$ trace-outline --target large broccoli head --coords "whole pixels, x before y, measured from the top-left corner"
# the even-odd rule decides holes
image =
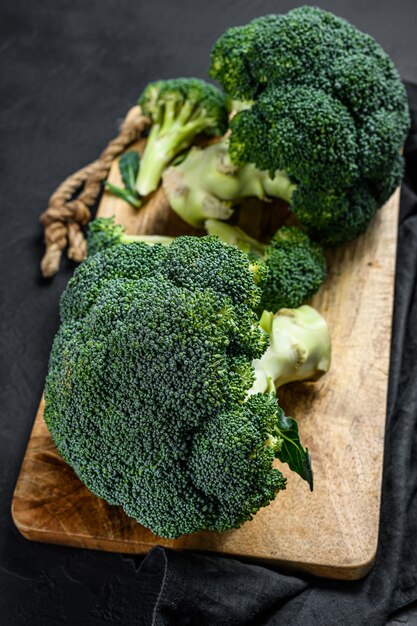
[[[231,123],[230,155],[235,164],[253,163],[262,170],[285,171],[300,192],[293,200],[292,209],[298,218],[323,243],[333,244],[351,240],[365,229],[374,211],[371,207],[385,202],[401,181],[403,170],[403,158],[399,155],[409,127],[409,115],[405,90],[392,61],[372,37],[360,32],[346,21],[318,8],[300,7],[282,15],[272,15],[257,19],[245,26],[229,29],[216,43],[212,52],[211,76],[218,79],[232,98],[251,101],[245,108],[240,106]],[[340,208],[348,197],[350,229],[341,225]],[[364,193],[365,186],[374,199],[374,204]],[[314,202],[300,202],[313,196]]]
[[[61,327],[54,342],[46,384],[45,420],[60,453],[91,491],[111,503],[121,505],[128,514],[161,536],[173,537],[203,529],[223,530],[241,525],[285,487],[285,478],[271,465],[275,456],[284,459],[282,430],[297,431],[295,422],[283,414],[274,395],[247,394],[256,379],[252,361],[261,357],[269,343],[268,333],[262,330],[255,313],[267,271],[261,261],[251,263],[245,254],[215,237],[179,237],[169,246],[135,243],[114,246],[92,256],[77,269],[61,299]],[[311,483],[307,451],[297,445],[305,477]]]

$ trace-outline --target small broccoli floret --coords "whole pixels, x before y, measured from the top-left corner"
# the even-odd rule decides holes
[[[263,244],[248,235],[241,228],[216,220],[207,220],[205,226],[208,233],[219,236],[223,241],[236,246],[251,257],[255,256],[263,259],[268,269],[268,276],[263,288],[262,298],[259,307],[260,311],[266,309],[274,312],[284,307],[289,308],[296,308],[310,299],[319,288],[326,278],[327,274],[326,262],[322,248],[314,242],[298,227],[281,227],[268,244]]]
[[[318,290],[327,277],[327,269],[326,260],[321,246],[313,242],[306,233],[295,227],[281,227],[273,237],[270,243],[265,249],[264,259],[269,271],[269,277],[264,287],[260,307],[274,312],[284,307],[289,308],[296,308],[308,301]]]
[[[255,364],[268,349],[270,329],[263,318],[261,326],[255,311],[259,304],[265,272],[262,260],[252,264],[244,253],[214,237],[179,237],[170,245],[118,244],[89,257],[76,271],[61,299],[62,323],[53,345],[45,393],[45,420],[59,452],[93,493],[118,506],[160,536],[174,537],[204,529],[221,530],[237,527],[253,516],[260,507],[268,504],[285,485],[285,478],[272,464],[275,457],[285,462],[313,486],[309,453],[300,443],[296,421],[285,416],[271,390],[254,394]]]
[[[320,189],[308,191],[305,187],[300,187],[293,194],[292,209],[298,219],[308,230],[312,238],[327,246],[337,246],[356,238],[365,231],[378,208],[378,202],[369,185],[365,182],[346,189],[344,193],[330,195]]]
[[[87,235],[87,256],[91,256],[108,248],[119,244],[136,243],[143,242],[152,245],[158,243],[168,245],[173,241],[173,237],[168,237],[156,235],[129,235],[125,233],[125,228],[120,224],[116,223],[114,217],[109,218],[97,218],[89,223]]]
[[[242,199],[248,197],[256,197],[260,199],[271,197],[285,198],[289,201],[295,187],[286,175],[276,171],[273,178],[267,171],[261,171],[251,164],[237,166],[231,162],[227,139],[203,148],[192,147],[182,164],[168,168],[163,175],[163,187],[172,208],[183,220],[195,227],[202,227],[207,219],[228,220],[233,213],[233,206]]]
[[[256,19],[249,24],[227,30],[213,46],[210,75],[219,80],[232,100],[243,100],[243,106],[235,105],[236,113],[231,122],[230,156],[233,163],[242,166],[252,163],[262,170],[285,173],[293,184],[292,197],[283,195],[298,218],[315,238],[332,246],[349,241],[365,230],[377,208],[383,204],[401,181],[403,169],[403,158],[400,154],[410,123],[406,94],[398,73],[389,57],[373,39],[335,15],[314,7],[299,7],[283,15],[272,15]]]
[[[141,196],[145,196],[157,188],[163,171],[170,162],[180,153],[190,147],[196,135],[203,133],[210,135],[222,135],[227,128],[228,110],[224,94],[216,88],[205,81],[194,78],[179,78],[170,80],[153,82],[148,85],[139,99],[138,103],[141,107],[144,114],[151,118],[152,124],[143,156],[141,162],[136,184],[137,191]]]

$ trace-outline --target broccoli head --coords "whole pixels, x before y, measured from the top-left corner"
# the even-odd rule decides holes
[[[300,444],[296,422],[283,414],[272,388],[266,393],[249,393],[255,382],[254,360],[261,358],[269,344],[272,325],[260,324],[254,309],[258,308],[267,271],[262,261],[249,260],[245,254],[215,237],[179,237],[169,246],[140,243],[114,245],[88,258],[76,271],[61,299],[61,324],[52,349],[45,391],[45,420],[59,452],[93,493],[116,505],[157,534],[170,538],[204,529],[223,530],[240,526],[285,487],[285,477],[271,465],[277,456],[313,485],[308,451]]]
[[[218,236],[224,241],[237,247],[248,254],[250,258],[260,258],[264,260],[268,270],[268,275],[264,285],[259,311],[267,310],[275,312],[282,308],[296,308],[308,301],[319,288],[326,278],[327,274],[326,260],[321,246],[313,241],[299,228],[295,226],[279,228],[268,244],[264,244],[251,237],[238,227],[216,220],[207,220],[205,224],[206,229],[209,234]]]
[[[229,29],[213,46],[210,76],[219,80],[232,99],[247,101],[234,107],[237,111],[231,122],[230,151],[231,161],[242,166],[251,162],[261,170],[286,172],[294,187],[291,208],[299,220],[322,243],[336,245],[351,240],[364,230],[378,207],[386,201],[401,181],[403,172],[403,158],[400,154],[410,123],[405,89],[391,60],[373,38],[362,33],[346,21],[318,8],[301,6],[283,15],[272,15],[259,18],[244,26]]]
[[[222,135],[227,128],[228,114],[228,108],[224,94],[214,86],[202,80],[194,78],[178,78],[169,80],[162,80],[151,83],[147,86],[138,101],[144,114],[150,117],[152,124],[140,165],[136,183],[136,190],[141,196],[145,196],[157,188],[163,171],[170,162],[180,153],[190,147],[196,135],[203,133],[210,135]]]

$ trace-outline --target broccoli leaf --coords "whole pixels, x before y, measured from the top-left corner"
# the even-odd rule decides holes
[[[297,422],[291,417],[285,415],[281,410],[278,417],[278,423],[275,429],[283,441],[279,451],[276,455],[279,460],[288,464],[291,470],[299,474],[302,478],[308,482],[311,492],[313,489],[313,473],[311,465],[311,458],[308,449],[303,447],[300,441]]]
[[[119,187],[113,184],[108,181],[105,181],[105,189],[117,197],[118,197],[125,201],[135,208],[139,208],[141,204],[141,200],[136,192],[128,189]]]
[[[133,192],[137,195],[135,188],[135,182],[139,171],[140,163],[140,158],[138,152],[134,151],[130,151],[121,155],[119,162],[119,168],[122,180],[124,184],[126,189]]]
[[[124,186],[123,188],[117,186],[108,181],[105,181],[105,188],[115,196],[120,198],[136,208],[140,207],[141,203],[140,197],[136,190],[135,185],[136,178],[138,174],[140,166],[140,159],[139,155],[135,150],[122,154],[119,160],[119,169]]]

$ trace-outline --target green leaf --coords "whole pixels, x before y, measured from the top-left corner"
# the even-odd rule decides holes
[[[133,192],[137,195],[135,188],[136,179],[139,171],[140,163],[140,158],[138,152],[134,151],[130,151],[122,154],[119,160],[119,168],[122,180],[124,184],[126,189]]]
[[[283,442],[280,450],[276,453],[276,457],[281,461],[287,463],[291,469],[300,475],[309,484],[311,492],[313,489],[313,473],[311,465],[311,458],[308,449],[303,447],[300,441],[297,422],[292,417],[286,416],[282,410],[278,413],[278,423],[274,429],[277,434],[282,438]]]
[[[119,187],[113,184],[108,181],[105,181],[105,189],[107,190],[117,197],[118,197],[125,201],[135,208],[140,207],[141,203],[140,199],[137,193],[134,193],[133,191]]]

